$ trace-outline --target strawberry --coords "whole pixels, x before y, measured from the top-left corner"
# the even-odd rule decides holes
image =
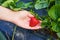
[[[29,25],[32,27],[36,26],[39,22],[40,21],[35,18],[36,17],[31,17]]]

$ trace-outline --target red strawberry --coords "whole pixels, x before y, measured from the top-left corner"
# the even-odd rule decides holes
[[[29,26],[30,25],[32,27],[36,26],[39,22],[40,21],[35,18],[36,17],[31,17],[30,22]]]

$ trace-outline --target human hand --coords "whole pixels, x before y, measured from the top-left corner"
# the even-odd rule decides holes
[[[41,22],[37,25],[34,27],[29,26],[30,17],[34,17],[35,16],[31,15],[31,13],[27,11],[23,10],[15,13],[16,14],[15,18],[16,18],[14,21],[14,23],[18,25],[20,27],[27,29],[37,29],[41,28],[40,24]]]
[[[3,20],[9,21],[19,26],[20,27],[27,29],[33,29],[31,30],[36,29],[37,29],[41,28],[40,24],[39,24],[34,27],[30,27],[29,24],[30,17],[35,17],[29,13],[31,12],[29,12],[24,10],[20,11],[15,12],[17,11],[12,11],[6,8],[2,7],[0,7],[1,11],[0,9],[0,18]],[[2,13],[2,14],[1,15],[1,13]]]

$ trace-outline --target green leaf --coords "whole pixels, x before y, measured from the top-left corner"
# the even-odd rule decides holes
[[[60,4],[60,0],[55,0],[55,4]]]
[[[37,20],[42,20],[42,19],[36,12],[35,14],[35,18],[39,19]]]
[[[40,9],[48,7],[48,0],[37,0],[35,4],[35,9]]]
[[[56,4],[58,5],[55,5],[56,15],[57,13],[58,18],[60,18],[60,4]]]
[[[56,32],[60,32],[60,26],[55,22],[51,22],[52,28],[51,29]]]
[[[6,38],[0,30],[0,40],[8,40]]]
[[[22,9],[18,7],[17,7],[16,3],[20,0],[6,0],[1,6],[7,7],[11,9],[12,10],[17,11]]]
[[[12,0],[16,3],[20,0]]]
[[[16,6],[20,8],[25,9],[29,7],[31,7],[32,2],[25,3],[23,2],[19,2]]]
[[[58,20],[56,19],[60,18],[60,4],[56,4],[58,5],[54,5],[48,12],[48,15],[54,20]]]
[[[11,2],[15,2],[12,0],[8,0],[4,2],[4,4],[3,2],[1,6],[6,7],[8,7]]]
[[[43,28],[47,26],[47,28],[50,28],[51,25],[50,20],[49,18],[45,18],[42,22],[41,26],[43,27]]]
[[[50,2],[54,1],[56,0],[50,0]]]
[[[17,3],[16,7],[21,8],[23,8],[25,3],[23,2],[18,2],[18,5]]]
[[[25,8],[32,7],[32,4],[31,6],[32,2],[27,2],[29,3],[25,3],[24,7],[25,5]]]
[[[60,18],[58,18],[58,22],[60,22]]]
[[[47,20],[43,20],[41,25],[43,29],[44,28],[47,26]]]
[[[10,7],[8,6],[12,3],[13,6],[13,2],[16,6],[15,2],[16,3],[20,0],[6,0],[5,2],[0,5],[4,7]]]
[[[15,8],[12,6],[10,6],[10,9],[14,11],[18,11],[22,9],[20,8]]]
[[[4,2],[7,0],[0,0],[0,5]]]
[[[57,16],[55,12],[55,5],[48,11],[48,15],[54,20],[58,19],[57,18]]]
[[[30,10],[30,12],[33,16],[34,15],[35,18],[39,20],[42,20],[42,18],[36,13],[32,10]]]
[[[3,0],[0,0],[0,6],[2,4]]]
[[[60,38],[60,32],[59,32],[57,33],[56,33],[59,38]]]

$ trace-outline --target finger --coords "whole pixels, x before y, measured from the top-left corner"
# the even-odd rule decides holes
[[[29,28],[27,28],[27,29],[30,29],[30,30],[37,30],[37,29],[41,29],[41,27],[40,26],[37,26],[37,27],[29,27]],[[25,29],[26,29],[26,28]]]
[[[41,29],[41,27],[42,26],[38,25],[34,27],[31,27],[32,30]]]
[[[41,29],[41,26],[39,25],[34,27],[30,27],[26,22],[26,24],[20,23],[22,24],[18,23],[18,26],[24,28],[24,29],[28,29],[33,30]],[[19,25],[20,25],[21,26],[19,26]]]
[[[33,15],[29,13],[28,16],[29,17],[35,17]]]
[[[40,23],[42,23],[41,19],[40,21],[39,19]]]

